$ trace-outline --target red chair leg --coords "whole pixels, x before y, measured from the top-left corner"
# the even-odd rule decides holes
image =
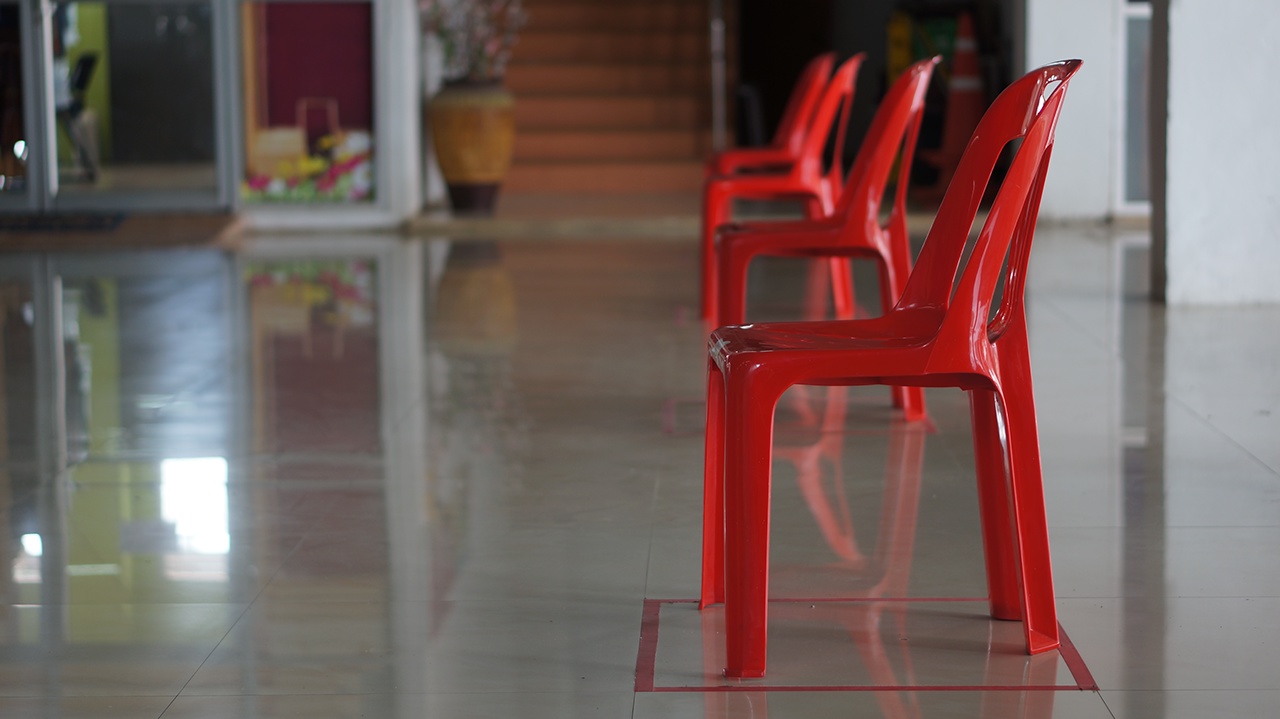
[[[719,286],[719,299],[717,305],[718,314],[717,326],[736,325],[745,323],[745,315],[748,269],[752,258],[749,252],[736,243],[728,243],[718,248],[717,282]]]
[[[767,641],[770,481],[773,409],[780,392],[729,376],[726,380],[725,431],[725,597],[727,677],[761,677],[765,673]]]
[[[701,308],[702,318],[707,321],[714,321],[717,317],[716,305],[718,298],[716,270],[716,230],[730,220],[732,198],[722,191],[716,182],[710,181],[705,184],[702,213],[701,244]]]
[[[1004,394],[1006,435],[1010,453],[1010,484],[1022,590],[1023,620],[1028,652],[1034,654],[1058,648],[1059,642],[1043,486],[1033,407],[1029,384],[1025,391],[1008,391]]]
[[[1053,715],[1055,691],[1002,691],[984,692],[979,715],[982,719],[1006,719],[1013,716],[1022,719],[1050,719]],[[1028,658],[1024,669],[1021,683],[1028,686],[1053,686],[1058,684],[1058,668],[1061,661],[1057,656],[1042,656]],[[998,654],[988,652],[984,679],[989,683],[1007,681],[1005,677],[1009,669]],[[994,636],[990,636],[989,647],[994,640]]]
[[[901,407],[904,412],[904,420],[911,422],[921,421],[928,419],[925,403],[925,393],[923,387],[896,387],[895,392],[895,400],[900,397]]]
[[[804,320],[820,320],[826,318],[827,297],[829,287],[834,291],[839,291],[827,283],[836,279],[834,267],[830,268],[831,273],[829,278],[827,263],[817,259],[810,261],[806,285]],[[829,202],[825,202],[821,197],[813,196],[805,199],[805,212],[808,219],[819,219],[829,215],[832,209]]]
[[[724,502],[723,479],[724,441],[723,425],[724,417],[724,380],[715,362],[709,361],[708,366],[704,469],[703,545],[700,608],[724,601]]]
[[[719,248],[715,260],[719,297],[714,304],[717,314],[711,324],[721,326],[741,324],[746,321],[745,315],[748,269],[753,256],[746,248],[729,244]],[[805,426],[817,425],[818,418],[812,404],[807,387],[797,386],[793,394],[793,408],[800,423]],[[817,292],[825,304],[826,282],[825,266],[815,260],[810,267],[810,278],[808,284],[810,293]],[[815,290],[814,278],[820,271],[822,275],[818,281],[821,286]]]
[[[820,259],[809,260],[803,315],[805,321],[816,321],[825,319],[827,314],[827,305],[831,279],[829,263]],[[797,386],[792,393],[794,400],[792,404],[800,422],[806,426],[813,426],[819,421],[813,408],[809,386]]]
[[[901,282],[899,273],[894,268],[892,258],[881,255],[878,261],[878,267],[880,282],[881,315],[886,314],[894,307],[901,292]],[[893,406],[906,410],[913,397],[909,397],[905,387],[896,386],[891,388]],[[909,421],[923,417],[908,416]],[[909,272],[900,276],[905,279]],[[917,413],[922,414],[922,406]],[[913,412],[918,409],[912,406]]]
[[[901,261],[896,256],[882,256],[879,263],[881,302],[881,315],[889,312],[895,305],[910,271],[909,257],[902,261],[907,263],[905,268],[897,267],[895,263]],[[897,386],[890,388],[894,406],[904,410],[904,418],[908,421],[917,421],[927,419],[924,397],[924,389],[920,387],[908,387]]]
[[[1009,470],[1015,532],[1017,537],[1018,559],[1022,589],[1023,619],[1028,652],[1033,654],[1058,648],[1059,640],[1041,465],[1025,318],[1018,317],[1008,325],[997,356],[1003,385],[1000,397],[1009,456]]]
[[[857,310],[851,259],[843,257],[833,257],[828,259],[830,267],[834,312],[836,319],[855,319]]]
[[[1022,618],[1008,488],[1005,452],[1001,441],[995,393],[988,390],[971,390],[969,393],[979,501],[991,615],[997,619],[1018,620]]]
[[[808,267],[803,315],[803,319],[807,321],[815,321],[825,319],[827,315],[828,296],[830,289],[830,275],[828,263],[823,260],[808,260]]]

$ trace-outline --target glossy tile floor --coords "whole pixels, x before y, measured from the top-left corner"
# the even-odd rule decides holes
[[[1078,654],[1021,655],[1018,625],[987,619],[965,396],[930,390],[931,427],[897,423],[882,389],[785,397],[777,416],[770,676],[736,683],[721,678],[720,610],[696,611],[700,532],[703,329],[695,322],[696,250],[688,240],[406,241],[384,237],[258,240],[240,257],[194,252],[2,257],[3,322],[0,511],[0,716],[124,718],[589,717],[1274,717],[1280,685],[1280,308],[1167,310],[1144,302],[1145,239],[1095,228],[1044,228],[1033,259],[1029,309],[1060,621]],[[794,317],[804,268],[763,262],[753,278],[753,317]]]

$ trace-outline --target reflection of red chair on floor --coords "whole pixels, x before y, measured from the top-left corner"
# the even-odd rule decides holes
[[[792,385],[899,385],[957,387],[969,391],[992,616],[1022,620],[1027,651],[1033,654],[1057,648],[1058,639],[1023,299],[1030,245],[1065,87],[1081,63],[1069,60],[1032,71],[1006,89],[989,109],[967,149],[898,304],[882,317],[865,320],[764,324],[716,329],[709,338],[704,530],[714,539],[704,540],[704,564],[724,570],[704,572],[703,603],[724,596],[729,676],[763,676],[766,664],[770,473],[774,409],[781,394]],[[969,231],[993,169],[1005,146],[1021,140],[1000,190],[967,259]],[[1000,279],[1005,282],[998,306],[995,295]]]
[[[905,635],[907,603],[866,601],[907,596],[919,504],[926,426],[921,423],[894,422],[890,425],[883,497],[874,549],[869,559],[860,551],[843,486],[842,455],[846,439],[847,387],[828,387],[821,437],[811,445],[779,447],[774,455],[795,464],[798,487],[828,547],[838,557],[840,578],[856,586],[839,597],[852,602],[836,604],[823,616],[847,628],[875,686],[907,686],[915,683],[910,657],[903,652],[905,679],[899,680],[879,630],[881,616],[888,607],[901,635]],[[724,658],[715,624],[709,620],[703,622],[704,657],[710,677],[718,675]],[[895,692],[876,696],[887,717],[909,718],[908,705]],[[704,579],[704,589],[712,584]]]
[[[886,641],[882,623],[886,617],[895,624],[887,637],[907,637],[907,631],[909,584],[917,526],[927,427],[921,423],[895,421],[888,427],[888,454],[878,527],[873,551],[867,558],[858,549],[850,513],[842,490],[841,457],[846,439],[847,388],[828,387],[820,441],[805,446],[777,448],[774,456],[795,463],[798,483],[810,511],[831,551],[840,559],[837,571],[854,586],[834,601],[787,602],[783,607],[817,606],[820,611],[804,610],[805,621],[845,627],[867,673],[866,687],[880,687],[884,690],[871,692],[882,716],[888,719],[917,719],[922,716],[919,694],[910,688],[921,686],[907,641]],[[1008,717],[1051,718],[1055,693],[1041,689],[1022,692],[1006,690],[982,693],[980,716],[994,719]],[[708,613],[701,624],[705,672],[710,686],[720,685],[725,656],[719,623]],[[768,717],[768,694],[764,691],[745,697],[714,691],[706,693],[706,717],[737,716],[735,701],[749,701],[752,717]],[[1057,684],[1058,657],[1042,655],[1026,659],[1022,683],[1040,688]],[[1007,686],[1008,667],[999,667],[1000,653],[988,651],[984,684]],[[989,648],[998,645],[994,638],[988,639]]]
[[[775,450],[775,457],[792,463],[795,467],[797,485],[826,543],[843,565],[852,569],[864,569],[867,559],[859,549],[855,531],[844,492],[842,457],[845,440],[844,427],[847,411],[847,387],[829,387],[818,440],[810,445],[781,447]],[[828,468],[830,477],[830,497],[824,481]]]
[[[804,201],[809,217],[821,217],[833,213],[835,199],[840,196],[843,171],[839,159],[842,155],[848,114],[854,90],[856,74],[865,56],[859,54],[841,64],[833,74],[811,116],[804,144],[797,159],[780,171],[738,174],[708,177],[704,185],[701,238],[702,292],[702,317],[707,320],[716,319],[715,235],[717,228],[730,220],[733,200],[738,199]],[[848,262],[832,261],[832,272],[848,280]],[[834,159],[828,168],[824,166],[824,152],[834,132]]]
[[[844,184],[844,189],[834,212],[823,218],[788,222],[762,222],[721,228],[718,238],[716,275],[719,292],[717,327],[744,323],[747,273],[751,260],[758,255],[822,258],[833,257],[861,257],[875,259],[879,273],[882,311],[886,311],[896,303],[912,266],[906,214],[907,179],[922,115],[926,91],[939,56],[913,64],[889,91],[878,110]],[[909,419],[923,419],[925,412],[922,388],[894,388],[895,404],[903,407]],[[885,225],[881,225],[881,206],[896,159],[898,174],[891,212]],[[847,282],[833,287],[838,298],[837,307],[853,307],[852,286]]]
[[[900,599],[907,596],[917,523],[926,428],[923,424],[894,422],[889,428],[889,455],[879,528],[874,554],[866,575],[873,583],[850,597],[863,600]],[[913,666],[905,644],[897,642],[902,654],[904,680],[899,680],[880,630],[881,618],[887,608],[900,636],[905,636],[908,604],[904,602],[859,601],[849,605],[833,605],[836,618],[847,628],[875,686],[907,686],[916,684]],[[882,692],[876,695],[883,715],[889,719],[906,719],[919,716],[919,708],[913,694],[905,698],[899,693]]]
[[[831,74],[835,61],[835,53],[820,54],[809,62],[797,80],[770,145],[762,147],[733,148],[717,153],[707,165],[708,175],[715,176],[729,175],[746,170],[757,170],[771,168],[785,168],[798,160],[803,150],[805,141],[811,127],[811,118]]]

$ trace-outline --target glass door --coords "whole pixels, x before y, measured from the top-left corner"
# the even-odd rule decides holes
[[[201,0],[9,0],[0,0],[0,44],[19,48],[0,52],[20,59],[16,74],[9,60],[0,60],[0,71],[24,80],[19,91],[11,93],[5,81],[4,153],[0,155],[0,171],[15,193],[24,193],[26,207],[37,211],[158,209],[189,210],[230,207],[231,85],[234,72],[230,4]]]
[[[1120,9],[1119,35],[1120,67],[1118,113],[1116,135],[1120,145],[1113,161],[1114,191],[1113,195],[1114,215],[1121,216],[1145,217],[1150,215],[1150,166],[1148,128],[1149,110],[1148,106],[1152,17],[1151,3],[1147,0],[1127,0]]]
[[[23,31],[31,25],[27,6],[17,0],[0,0],[0,210],[13,208],[22,209],[32,205],[33,168],[30,163],[31,140],[28,132],[34,109],[28,97],[32,84],[30,79],[32,50],[28,32]]]

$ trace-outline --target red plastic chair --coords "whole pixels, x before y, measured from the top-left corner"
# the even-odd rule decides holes
[[[834,67],[836,53],[824,53],[812,59],[799,76],[770,145],[763,147],[733,148],[716,154],[708,164],[708,174],[712,176],[730,175],[744,170],[787,166],[798,160],[811,125],[810,120]]]
[[[733,199],[763,200],[792,199],[805,202],[808,217],[820,217],[832,214],[835,199],[840,195],[843,171],[840,163],[849,109],[854,91],[856,74],[864,58],[862,53],[845,61],[834,72],[809,120],[809,130],[798,158],[783,171],[708,177],[704,185],[701,240],[702,286],[702,317],[708,321],[716,318],[715,233],[719,226],[730,220]],[[832,260],[833,279],[838,282],[849,278],[847,261]],[[824,151],[834,131],[834,162],[828,168],[823,167]]]
[[[896,81],[880,105],[848,176],[835,213],[822,219],[785,222],[761,222],[720,227],[717,251],[717,283],[720,291],[716,327],[744,323],[748,264],[757,255],[801,257],[868,257],[876,260],[879,271],[882,307],[886,310],[895,304],[912,266],[906,211],[907,183],[929,83],[940,56],[915,63]],[[908,420],[924,419],[926,412],[921,388],[894,388],[895,404],[904,408]],[[880,224],[881,207],[891,171],[896,163],[898,174],[892,208],[886,224]],[[836,301],[837,308],[853,308],[852,284],[844,283],[832,288],[844,298]]]
[[[774,406],[790,385],[890,385],[961,388],[969,392],[992,617],[1022,620],[1028,653],[1036,654],[1059,646],[1023,298],[1031,242],[1065,87],[1081,63],[1071,60],[1045,66],[1014,82],[988,109],[967,148],[899,302],[885,316],[864,320],[762,324],[719,328],[709,338],[705,482],[704,549],[717,550],[716,536],[723,531],[723,555],[706,560],[725,569],[708,577],[713,584],[702,596],[725,601],[728,675],[738,677],[762,677],[766,667],[770,473]],[[962,270],[969,232],[995,164],[1006,145],[1021,138],[1020,145]],[[1005,283],[998,306],[994,297],[1001,276]]]

